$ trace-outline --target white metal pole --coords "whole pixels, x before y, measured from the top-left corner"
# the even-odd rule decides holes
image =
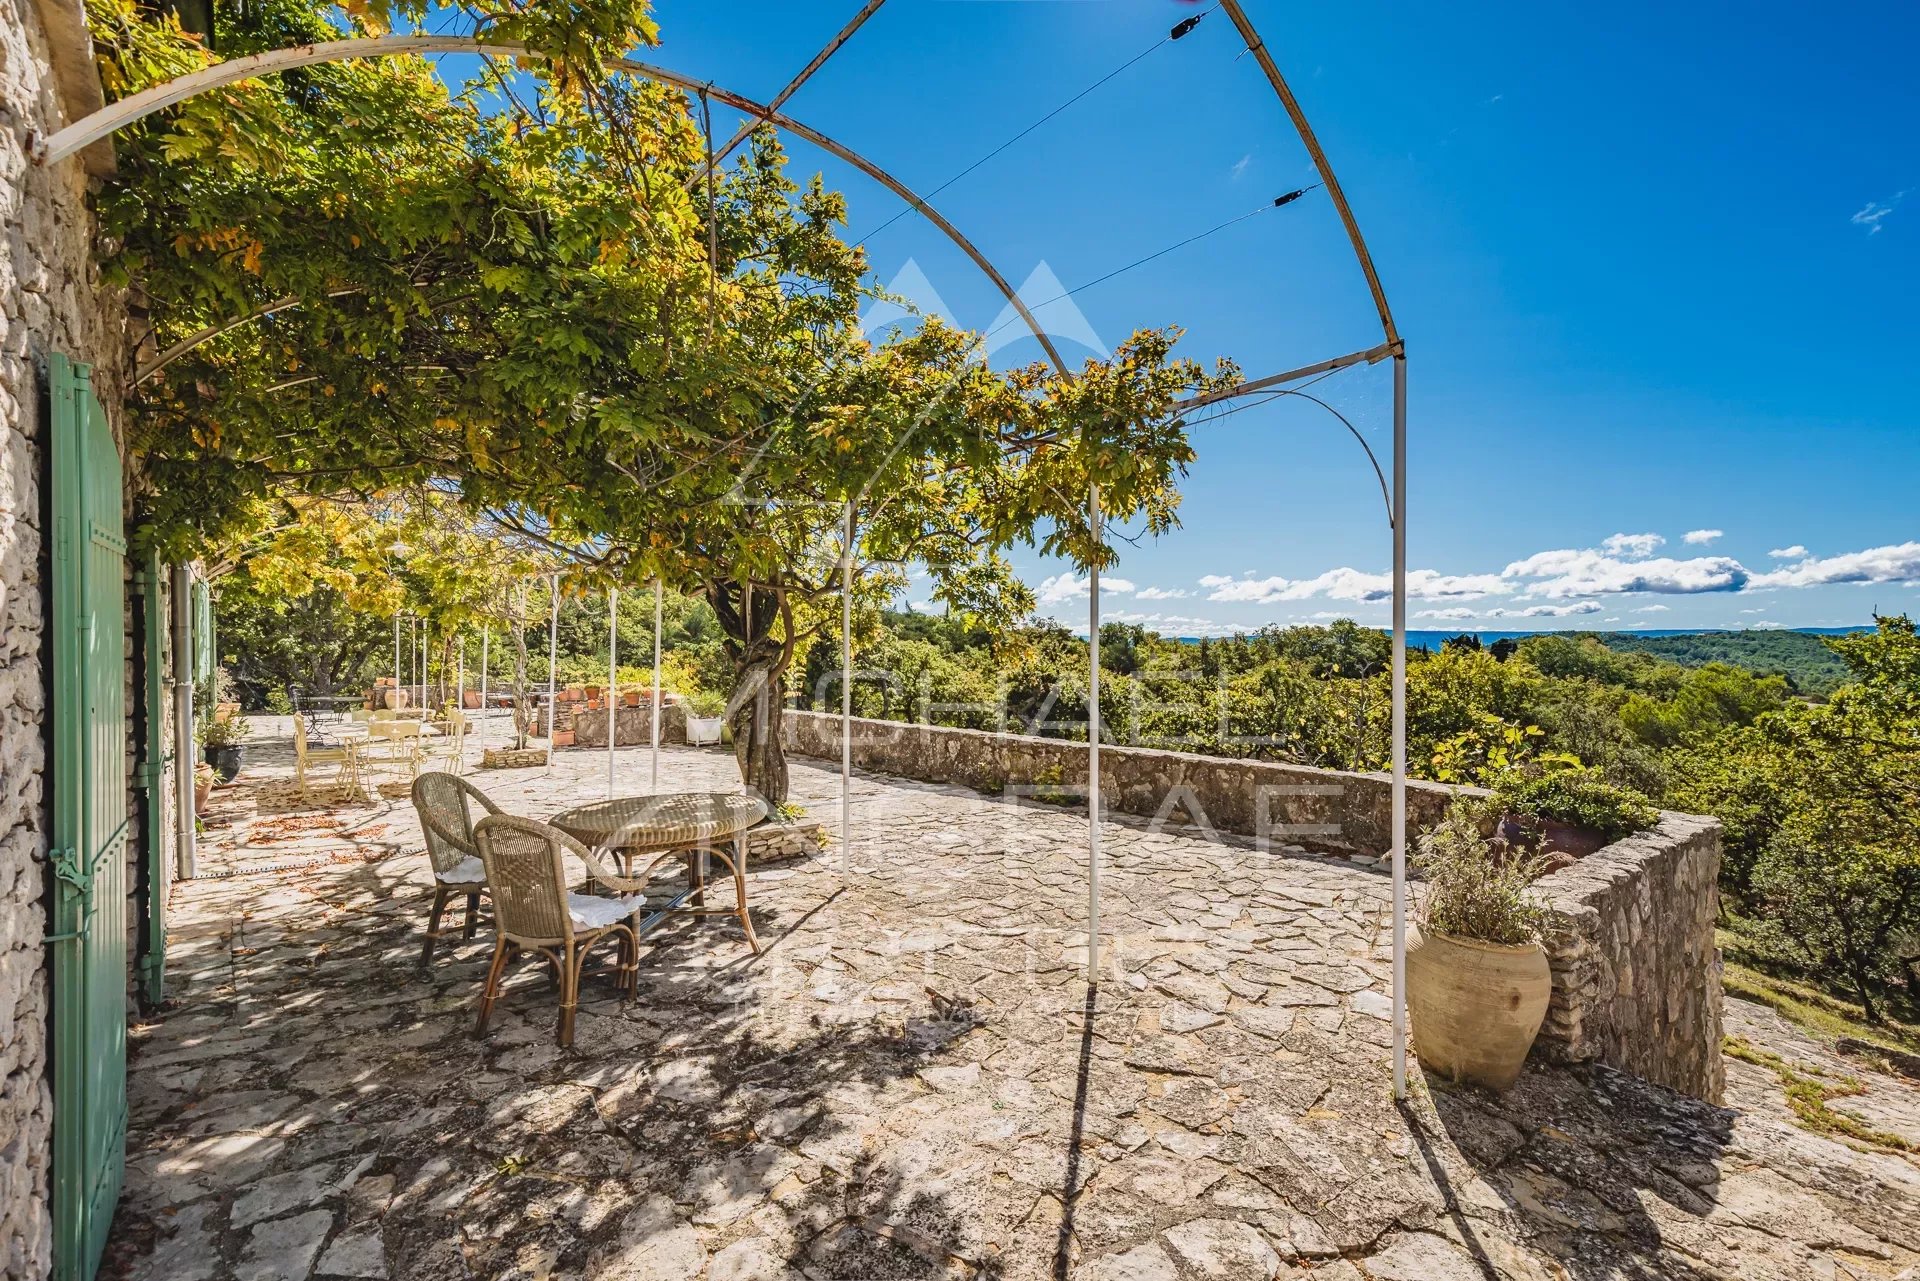
[[[476,710],[480,728],[480,735],[483,752],[488,744],[488,735],[489,723],[487,719],[489,691],[490,643],[490,626],[483,629],[483,636],[480,661],[481,667],[480,677],[479,706]]]
[[[1407,473],[1406,442],[1406,367],[1404,353],[1394,357],[1393,458],[1392,674],[1392,787],[1393,973],[1393,1087],[1395,1099],[1405,1099],[1407,1083],[1406,942],[1406,673],[1407,605],[1406,498]]]
[[[397,712],[399,704],[398,694],[401,687],[401,614],[397,612],[394,621],[393,666],[393,707]]]
[[[617,588],[609,588],[609,670],[608,697],[606,702],[607,718],[607,762],[608,770],[607,793],[609,800],[615,795],[616,775],[617,705],[618,700],[617,683]]]
[[[855,504],[851,500],[846,504],[843,540],[842,569],[841,702],[841,869],[843,876],[850,872],[852,839],[851,818],[851,715],[852,705],[851,682],[851,640],[853,579],[855,552]]]
[[[1090,669],[1088,700],[1089,888],[1088,923],[1088,983],[1096,986],[1099,979],[1099,932],[1101,826],[1100,753],[1101,724],[1100,701],[1100,578],[1097,566],[1089,566],[1089,647]],[[1089,515],[1092,538],[1096,548],[1100,542],[1102,521],[1097,481],[1089,487]]]
[[[661,728],[662,672],[663,585],[660,577],[656,576],[654,586],[654,640],[651,715],[651,770],[650,791],[659,791]]]
[[[557,626],[559,607],[559,574],[552,574],[550,578],[550,593],[551,597],[548,694],[546,711],[548,744],[547,771],[551,773],[555,752],[555,735],[557,730]]]
[[[199,760],[195,750],[192,642],[192,574],[189,565],[182,563],[172,566],[171,586],[173,622],[173,684],[175,809],[175,878],[183,880],[195,877],[197,857],[197,835],[195,807],[195,777]]]
[[[464,690],[464,652],[465,642],[464,633],[458,637],[458,662],[454,703],[460,717],[465,721]],[[463,726],[460,735],[460,749],[456,772],[464,774],[465,756],[465,731]]]

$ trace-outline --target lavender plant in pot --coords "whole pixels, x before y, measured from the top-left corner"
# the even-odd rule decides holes
[[[1517,849],[1498,852],[1483,831],[1482,802],[1456,801],[1436,828],[1421,837],[1413,862],[1426,881],[1407,955],[1408,1004],[1415,1050],[1424,1068],[1503,1091],[1515,1082],[1544,1019],[1551,991],[1551,973],[1540,939],[1544,911],[1527,889],[1545,866],[1542,857]]]

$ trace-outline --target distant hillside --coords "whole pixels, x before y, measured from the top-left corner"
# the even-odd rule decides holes
[[[1614,632],[1593,633],[1600,641],[1616,651],[1643,653],[1688,666],[1697,666],[1719,661],[1762,673],[1787,675],[1804,694],[1825,695],[1847,680],[1847,668],[1825,644],[1823,635],[1789,630],[1748,630],[1744,631],[1714,631],[1667,635]]]

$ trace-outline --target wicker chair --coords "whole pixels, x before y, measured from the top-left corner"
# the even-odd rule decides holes
[[[509,961],[521,950],[539,953],[555,968],[560,994],[557,1043],[568,1048],[573,1042],[579,985],[586,953],[605,938],[614,940],[618,949],[618,985],[624,999],[631,997],[637,986],[637,934],[633,918],[645,908],[644,883],[620,877],[604,866],[592,852],[556,827],[527,819],[497,814],[481,820],[474,830],[494,906],[497,940],[478,1011],[475,1035],[484,1035]],[[585,865],[594,883],[634,897],[601,897],[570,891],[565,857],[570,852]]]
[[[475,802],[491,816],[501,812],[481,791],[454,774],[432,770],[416,776],[410,793],[421,823],[435,880],[435,896],[421,958],[422,969],[430,966],[437,941],[453,931],[441,928],[440,920],[450,899],[464,894],[467,906],[461,937],[474,937],[480,896],[488,891],[487,877],[475,838],[471,802]]]

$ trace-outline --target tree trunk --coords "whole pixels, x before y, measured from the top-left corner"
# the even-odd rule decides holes
[[[515,750],[524,750],[529,746],[532,715],[529,705],[527,674],[529,657],[525,628],[527,609],[527,588],[522,584],[508,628],[514,646],[513,686]],[[613,713],[609,713],[609,734],[613,732]]]
[[[706,590],[726,638],[726,650],[734,665],[734,687],[724,715],[732,732],[736,760],[747,789],[774,806],[785,805],[789,794],[788,767],[780,738],[785,694],[785,675],[792,656],[792,645],[772,635],[773,623],[782,616],[781,603],[775,591],[713,581]]]

